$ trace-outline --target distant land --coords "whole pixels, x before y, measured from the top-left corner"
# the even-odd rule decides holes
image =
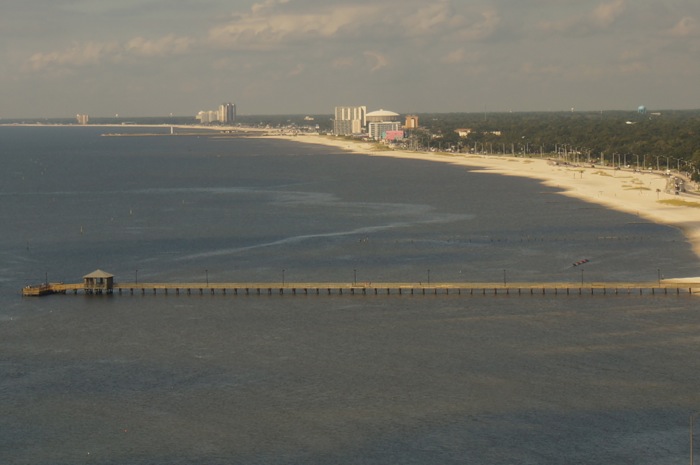
[[[306,114],[294,115],[237,115],[236,124],[249,126],[262,124],[276,126],[292,123],[296,124],[323,123],[325,128],[333,128],[331,119],[333,115],[329,113],[324,115],[310,115]],[[103,117],[90,115],[88,126],[109,124],[126,125],[199,125],[194,115],[190,116],[159,116],[137,117]],[[73,117],[51,118],[0,118],[0,124],[43,124],[66,125],[78,125],[74,116]],[[304,120],[310,116],[314,121]]]
[[[444,121],[462,121],[466,123],[473,121],[482,121],[486,119],[517,118],[532,118],[538,115],[544,119],[559,118],[569,119],[579,117],[598,117],[606,119],[629,118],[638,116],[637,108],[628,110],[582,111],[482,112],[413,112],[409,114],[418,115],[423,126],[429,126],[431,121],[438,119]],[[332,129],[333,114],[301,114],[237,114],[236,123],[244,126],[255,125],[283,126],[291,124],[302,126],[313,124],[318,125],[321,131]],[[182,125],[199,124],[194,115],[186,116],[140,116],[112,117],[90,115],[89,125],[112,124],[133,124],[158,125],[165,124]],[[0,118],[0,124],[30,124],[34,123],[43,124],[77,125],[75,116],[50,118],[38,117],[10,118]],[[649,109],[645,116],[650,117],[658,116],[687,117],[700,117],[700,109],[680,110],[665,110]]]
[[[594,164],[602,159],[615,160],[617,164],[635,166],[640,169],[674,168],[685,172],[694,180],[700,180],[700,110],[662,110],[636,108],[632,110],[608,111],[538,112],[500,113],[412,113],[418,117],[418,129],[405,130],[405,138],[395,143],[393,148],[417,150],[482,154],[505,154],[515,156],[541,156],[564,152],[580,156]],[[328,134],[332,132],[332,114],[260,115],[239,115],[234,126],[291,132]],[[88,125],[154,125],[193,126],[200,124],[193,116],[118,117],[100,117],[90,116]],[[68,118],[32,118],[0,119],[0,124],[33,124],[78,126],[75,117]]]

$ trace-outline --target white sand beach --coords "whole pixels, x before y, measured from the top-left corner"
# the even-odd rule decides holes
[[[546,185],[562,189],[562,194],[639,216],[654,222],[680,228],[692,245],[694,251],[700,258],[700,195],[684,194],[678,195],[666,189],[668,178],[664,173],[652,172],[636,172],[632,170],[616,170],[608,167],[559,165],[544,159],[511,157],[498,155],[481,155],[402,151],[398,150],[377,150],[375,144],[325,136],[305,135],[292,136],[286,135],[271,136],[304,143],[321,144],[337,147],[359,154],[450,163],[455,165],[476,168],[481,172],[526,177],[539,180]],[[700,278],[688,278],[697,282]]]

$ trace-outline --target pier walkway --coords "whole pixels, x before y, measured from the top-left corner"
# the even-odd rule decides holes
[[[83,283],[70,284],[52,283],[24,287],[22,291],[23,296],[37,296],[55,294],[159,294],[189,295],[193,294],[250,295],[516,295],[661,295],[700,294],[700,279],[696,282],[664,280],[649,282],[605,282],[595,283],[553,282],[515,282],[511,283],[495,282],[465,283],[448,282],[424,283],[400,283],[396,282],[376,283],[306,282],[275,283],[271,282],[206,283],[198,282],[160,283],[113,282],[109,287],[96,288],[87,286]]]

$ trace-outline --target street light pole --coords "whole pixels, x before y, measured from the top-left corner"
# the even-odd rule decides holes
[[[282,269],[282,287],[286,286],[285,285],[285,269]]]
[[[136,269],[135,272],[135,284],[138,284],[138,269]]]
[[[206,280],[206,284],[208,288],[209,287],[208,270],[209,269],[205,269]]]
[[[690,452],[689,450],[690,456],[690,465],[694,465],[694,421],[696,417],[700,414],[700,412],[695,412],[690,415],[689,422],[689,444]]]

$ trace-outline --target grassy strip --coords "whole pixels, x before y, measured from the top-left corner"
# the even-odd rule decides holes
[[[694,202],[678,199],[666,199],[664,200],[660,200],[657,202],[667,205],[685,207],[700,208],[700,203]]]

